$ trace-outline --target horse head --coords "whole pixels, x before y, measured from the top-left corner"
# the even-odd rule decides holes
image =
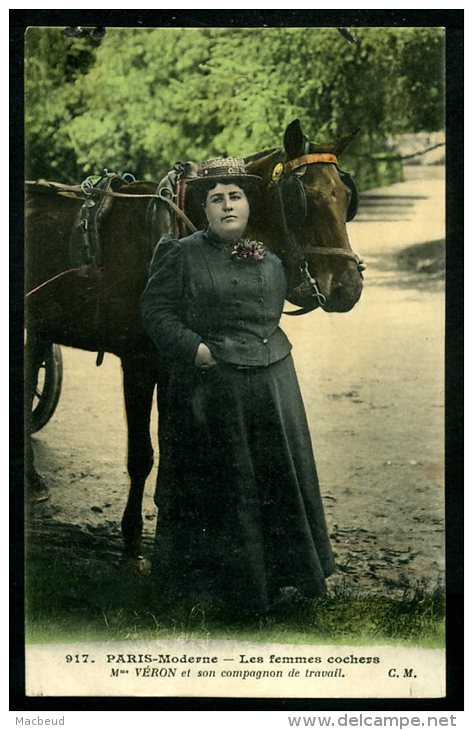
[[[255,202],[250,224],[250,233],[261,240],[280,256],[288,273],[290,293],[287,299],[302,308],[302,313],[320,306],[327,312],[345,312],[351,310],[361,296],[363,282],[361,274],[363,267],[360,259],[351,249],[345,224],[357,214],[357,191],[351,176],[338,167],[338,157],[349,143],[355,133],[339,137],[332,144],[318,145],[310,142],[302,131],[299,120],[295,120],[285,130],[283,148],[263,152],[245,159],[246,169],[266,180]]]

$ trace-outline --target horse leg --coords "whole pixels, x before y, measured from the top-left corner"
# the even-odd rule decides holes
[[[25,348],[24,396],[25,448],[24,456],[25,478],[26,487],[34,501],[43,501],[48,498],[48,490],[45,483],[36,470],[34,462],[34,454],[32,442],[32,417],[33,403],[37,386],[39,370],[52,344],[35,336],[29,331]]]
[[[153,450],[150,435],[150,419],[154,388],[156,383],[155,375],[145,355],[122,356],[123,379],[125,403],[128,431],[128,458],[127,465],[130,478],[130,486],[128,498],[121,525],[124,542],[124,554],[126,558],[139,558],[143,523],[142,516],[142,503],[145,483],[153,465]]]

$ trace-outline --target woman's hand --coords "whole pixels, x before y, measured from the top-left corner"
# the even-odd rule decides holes
[[[195,367],[201,370],[206,370],[211,368],[217,365],[217,363],[213,357],[211,352],[206,344],[200,343],[198,347],[194,362]]]

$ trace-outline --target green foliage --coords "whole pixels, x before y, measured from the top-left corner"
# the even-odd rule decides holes
[[[26,176],[30,178],[45,177],[61,178],[77,172],[73,162],[77,154],[66,131],[66,124],[77,115],[83,112],[81,100],[76,91],[77,80],[85,75],[94,60],[97,42],[91,39],[68,39],[57,29],[31,27],[27,30],[25,40],[25,98]]]
[[[336,135],[361,127],[358,139],[346,156],[344,166],[361,173],[367,181],[379,171],[385,179],[399,174],[399,163],[390,163],[366,162],[367,158],[387,151],[386,138],[393,133],[441,128],[443,119],[443,30],[439,28],[357,28],[357,43],[349,43],[333,28],[193,28],[109,29],[101,43],[90,38],[66,39],[59,29],[29,29],[26,46],[26,124],[28,169],[31,176],[57,176],[65,180],[76,180],[106,167],[118,171],[130,170],[141,178],[159,178],[177,159],[201,159],[228,154],[242,156],[280,144],[285,125],[297,116],[313,141],[330,142]]]

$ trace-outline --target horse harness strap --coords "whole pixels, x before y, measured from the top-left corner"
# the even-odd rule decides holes
[[[191,232],[195,232],[197,229],[181,208],[172,200],[172,193],[170,197],[159,188],[159,192],[154,194],[131,194],[117,192],[107,189],[94,188],[95,193],[104,197],[118,198],[159,200],[163,202],[171,208]],[[35,186],[52,189],[58,194],[66,197],[83,198],[83,187],[76,185],[69,185],[48,181],[40,181],[26,181],[27,185]]]
[[[314,247],[309,249],[311,254],[330,256],[337,256],[350,259],[356,263],[358,267],[362,270],[365,268],[362,263],[362,259],[360,258],[358,254],[351,250],[342,248],[332,247],[324,248],[326,247]]]
[[[185,227],[192,233],[196,232],[197,228],[187,216],[184,212],[183,207],[184,207],[185,187],[180,179],[173,183],[173,187],[161,183],[157,190],[157,194],[153,197],[163,202],[172,209],[177,217],[177,234],[179,238],[185,235]],[[173,197],[177,199],[178,203],[174,202]],[[164,179],[168,180],[169,175]]]
[[[102,220],[111,208],[112,201],[104,195],[119,181],[124,182],[117,174],[105,172],[95,183],[91,177],[87,178],[80,186],[85,197],[76,220],[70,239],[70,255],[71,265],[98,268],[102,266],[102,254],[99,233],[99,228]]]
[[[285,233],[285,238],[289,241],[297,256],[298,260],[298,269],[301,276],[301,281],[292,291],[299,290],[300,294],[309,289],[311,296],[316,298],[316,302],[308,309],[304,307],[296,312],[301,314],[316,308],[325,304],[326,299],[319,289],[316,281],[310,273],[307,262],[293,233],[288,224],[281,186],[277,180],[276,185],[276,189],[279,201]],[[291,312],[285,312],[287,315]]]
[[[111,192],[104,193],[113,197],[139,199],[137,198],[157,199],[167,204],[177,215],[192,233],[197,231],[196,227],[192,222],[185,214],[183,210],[171,199],[165,194],[160,193],[156,194],[140,194],[136,195]]]
[[[289,173],[294,170],[309,164],[326,163],[338,164],[338,159],[336,155],[331,153],[313,153],[309,154],[306,154],[300,157],[292,159],[284,163],[284,172]]]
[[[101,330],[102,298],[100,274],[102,270],[102,253],[100,237],[99,233],[101,222],[110,210],[113,202],[105,195],[112,190],[114,184],[125,184],[127,180],[114,173],[110,173],[106,169],[98,180],[93,177],[85,178],[80,187],[84,199],[71,235],[69,252],[71,265],[80,267],[79,275],[88,276],[91,271],[99,271],[98,288],[94,318],[97,331]],[[96,363],[97,367],[103,363],[105,348],[101,347],[97,354]],[[99,342],[101,338],[99,334]]]

